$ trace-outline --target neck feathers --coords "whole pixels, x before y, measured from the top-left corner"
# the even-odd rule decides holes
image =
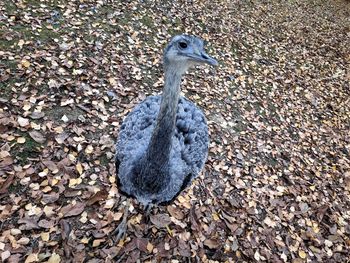
[[[162,165],[168,161],[170,153],[171,147],[171,143],[174,132],[175,127],[176,115],[178,103],[180,92],[180,88],[181,78],[182,74],[177,72],[176,68],[167,68],[165,75],[165,84],[161,100],[160,109],[157,119],[156,125],[153,132],[149,146],[147,152],[147,157],[148,161],[154,161]]]
[[[176,115],[180,91],[181,75],[175,70],[167,68],[165,76],[165,84],[161,100],[160,110],[157,119],[155,127],[148,147],[139,167],[139,171],[135,181],[143,191],[154,194],[164,189],[164,185],[166,185],[170,179],[169,168],[169,161],[172,144],[172,140],[174,132],[176,119]]]

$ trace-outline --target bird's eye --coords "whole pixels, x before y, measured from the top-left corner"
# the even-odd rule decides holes
[[[179,42],[179,47],[183,49],[187,48],[187,46],[188,46],[186,42]]]

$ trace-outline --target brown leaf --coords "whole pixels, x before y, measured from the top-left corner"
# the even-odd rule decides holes
[[[63,215],[63,217],[67,217],[74,216],[81,214],[84,211],[85,207],[85,203],[79,202],[78,202],[74,205],[70,204],[62,208],[61,209],[60,211]]]
[[[39,131],[33,130],[29,132],[29,136],[30,135],[32,139],[38,143],[43,144],[46,140],[46,139]]]
[[[61,220],[60,223],[61,228],[62,232],[61,230],[62,239],[64,240],[68,240],[71,230],[71,227],[68,221],[66,220]]]
[[[58,171],[58,167],[57,166],[53,161],[49,160],[44,160],[46,161],[42,161],[42,162],[49,170],[53,172],[57,172]]]
[[[51,192],[53,193],[47,194],[43,194],[42,199],[41,201],[45,204],[53,203],[59,199],[59,193]]]
[[[42,227],[43,228],[49,229],[55,225],[55,222],[53,220],[49,221],[45,219],[43,219],[38,222],[38,226]]]
[[[190,257],[191,255],[191,250],[188,244],[186,244],[186,242],[180,239],[179,238],[178,246],[178,250],[181,256],[186,257]]]
[[[220,242],[216,240],[211,239],[207,239],[204,241],[204,245],[211,249],[215,249],[219,247],[220,246]]]
[[[12,164],[13,162],[13,158],[9,156],[4,158],[3,158],[1,162],[0,163],[0,168],[4,168]]]
[[[29,117],[33,119],[40,119],[44,117],[46,115],[42,112],[38,112],[34,111]]]
[[[96,193],[91,197],[90,197],[86,203],[87,206],[90,206],[99,201],[105,200],[108,196],[108,192],[104,189],[102,189],[102,190]]]
[[[324,205],[318,208],[317,211],[317,215],[316,213],[318,221],[321,222],[324,216],[329,208],[330,207],[326,204],[327,205]]]
[[[171,221],[170,217],[166,214],[157,214],[155,215],[151,215],[150,217],[150,221],[158,228],[163,228],[170,224],[171,222]]]
[[[55,137],[55,141],[56,140],[58,144],[62,144],[69,136],[69,134],[65,132],[63,132],[59,134]]]
[[[15,175],[14,174],[10,174],[7,178],[5,182],[4,182],[0,188],[0,194],[7,193],[8,191],[9,186],[11,185],[15,177]]]
[[[184,218],[185,216],[183,212],[179,208],[172,205],[168,205],[170,206],[167,206],[167,209],[171,216],[179,220],[185,219]]]
[[[137,238],[136,241],[136,245],[139,250],[143,252],[148,252],[147,246],[148,242],[148,239],[146,238]]]
[[[195,212],[195,208],[193,205],[190,210],[190,215],[191,225],[191,229],[195,231],[199,231],[200,229],[200,225],[199,227],[197,216]]]
[[[21,230],[25,230],[40,229],[40,227],[39,227],[37,222],[38,220],[38,218],[21,218],[23,219],[19,219],[18,222],[20,224],[25,224],[20,227]]]

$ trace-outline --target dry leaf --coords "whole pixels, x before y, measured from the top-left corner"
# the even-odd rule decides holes
[[[204,241],[204,245],[210,248],[211,249],[217,249],[220,245],[220,243],[216,240],[211,239],[207,239]]]
[[[158,228],[163,228],[167,226],[171,223],[171,221],[170,217],[166,214],[157,214],[155,215],[151,215],[150,217],[150,221]]]
[[[17,119],[19,125],[22,127],[25,127],[29,125],[29,119],[21,117],[18,117],[18,121]]]
[[[80,175],[83,173],[83,168],[81,164],[82,163],[77,163],[76,165],[76,169]]]
[[[108,193],[105,189],[101,189],[103,190],[99,191],[96,193],[91,197],[89,199],[86,203],[87,206],[90,206],[96,203],[97,202],[104,200],[108,197]]]
[[[18,137],[17,139],[17,143],[22,144],[24,144],[26,141],[25,137]]]
[[[42,144],[43,143],[47,140],[45,138],[39,131],[33,130],[29,132],[29,134],[33,140],[37,142]]]
[[[0,194],[6,193],[8,190],[10,185],[12,184],[15,177],[15,175],[14,174],[10,174],[10,176],[9,174],[5,181],[0,187]]]
[[[38,254],[34,254],[36,253],[32,254],[28,255],[29,256],[25,259],[24,263],[26,263],[39,262]]]
[[[85,208],[85,204],[81,202],[78,202],[74,205],[70,204],[64,207],[62,207],[60,211],[63,215],[63,217],[67,217],[74,216],[81,214],[84,210]]]
[[[46,262],[49,263],[60,263],[61,261],[60,255],[59,255],[55,253],[53,253],[50,257],[48,261]]]

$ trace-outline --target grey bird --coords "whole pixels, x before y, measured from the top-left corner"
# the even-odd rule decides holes
[[[198,64],[208,64],[214,66],[218,65],[217,61],[205,53],[203,41],[198,37],[186,35],[176,35],[170,42],[164,50],[163,61],[165,73],[165,84],[162,94],[158,96],[149,96],[129,113],[121,125],[116,147],[116,163],[117,182],[119,190],[128,197],[134,197],[148,209],[153,205],[168,203],[175,199],[191,182],[200,172],[203,168],[207,157],[209,144],[208,127],[204,114],[195,104],[180,95],[180,87],[182,75],[190,68]],[[130,203],[128,198],[123,219],[116,230],[118,241],[125,233],[127,216]]]

